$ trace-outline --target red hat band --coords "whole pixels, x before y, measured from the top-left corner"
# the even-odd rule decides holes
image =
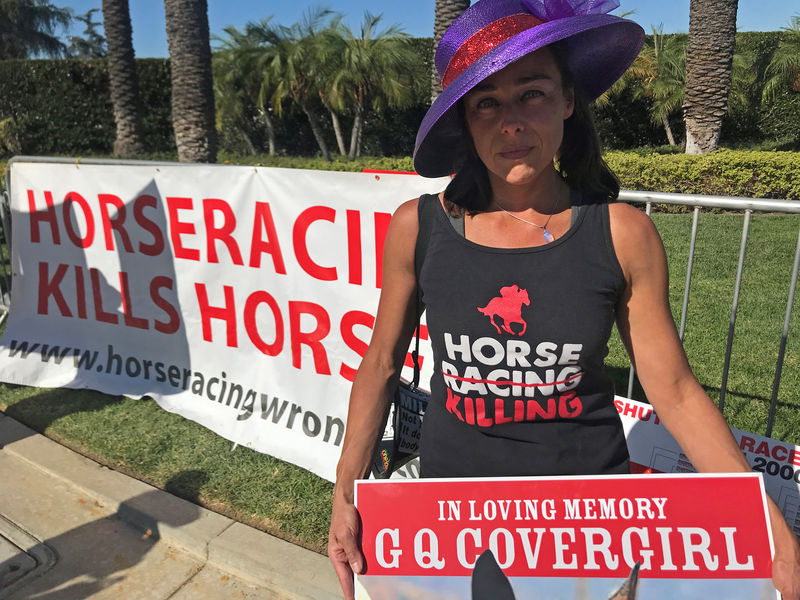
[[[449,62],[442,78],[442,87],[446,88],[452,81],[479,58],[494,48],[515,35],[539,25],[545,22],[530,14],[516,14],[498,19],[480,29],[466,40],[454,53]]]

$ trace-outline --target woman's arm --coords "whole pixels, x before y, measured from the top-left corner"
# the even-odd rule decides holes
[[[365,565],[358,543],[360,525],[353,501],[354,480],[367,476],[372,461],[384,416],[388,408],[417,320],[415,295],[417,290],[414,260],[418,226],[417,199],[402,204],[393,215],[387,234],[383,255],[383,277],[381,294],[371,341],[355,377],[351,391],[345,437],[337,470],[329,535],[328,552],[347,599],[353,598],[353,572],[361,572]]]
[[[661,420],[676,440],[694,466],[701,472],[750,472],[751,468],[738,446],[721,414],[694,377],[678,336],[668,302],[668,278],[666,257],[661,240],[651,220],[641,211],[627,204],[618,203],[610,205],[611,230],[614,247],[626,279],[626,290],[617,307],[617,323],[621,338],[630,356],[647,397]],[[800,600],[800,546],[774,502],[769,498],[769,511],[776,551],[773,563],[773,581],[785,599]]]

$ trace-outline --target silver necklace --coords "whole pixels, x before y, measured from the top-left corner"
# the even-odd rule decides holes
[[[511,217],[517,220],[541,229],[543,230],[543,236],[546,243],[554,242],[555,236],[547,228],[550,220],[554,213],[553,212],[558,199],[557,195],[554,196],[554,201],[551,207],[551,213],[543,226],[520,217],[508,211],[495,199],[495,202],[502,211]]]

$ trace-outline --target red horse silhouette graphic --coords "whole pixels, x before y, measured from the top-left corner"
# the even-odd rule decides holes
[[[490,318],[490,322],[496,328],[498,333],[501,333],[501,329],[495,321],[495,317],[502,319],[502,330],[514,335],[523,335],[527,328],[527,324],[521,315],[521,309],[523,305],[527,306],[530,305],[529,297],[526,289],[521,289],[516,285],[502,287],[500,290],[500,296],[492,298],[486,306],[482,308],[478,306],[477,310]],[[514,332],[510,326],[515,323],[521,323],[523,327],[519,333]]]

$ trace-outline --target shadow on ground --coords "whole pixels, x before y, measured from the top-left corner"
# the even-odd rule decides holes
[[[29,598],[33,593],[38,600],[62,600],[86,598],[125,579],[124,572],[141,562],[161,536],[160,530],[165,526],[180,527],[198,519],[201,514],[196,506],[175,498],[165,497],[164,492],[154,490],[129,499],[122,503],[116,513],[93,521],[46,540],[42,543],[56,552],[62,565],[57,564],[51,571],[32,581],[20,580],[0,594],[4,598]],[[206,472],[186,469],[167,481],[165,488],[170,493],[180,490],[181,494],[196,502],[201,487],[207,480]],[[141,536],[131,532],[131,526],[139,531]],[[152,514],[162,515],[161,519],[155,519]],[[0,573],[4,566],[0,562]]]

